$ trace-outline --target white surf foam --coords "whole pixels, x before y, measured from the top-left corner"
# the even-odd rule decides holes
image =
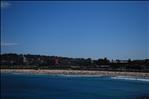
[[[70,77],[102,77],[102,75],[72,75],[62,74],[64,75],[60,75],[58,76]]]
[[[149,78],[138,78],[125,76],[114,76],[116,77],[111,77],[111,79],[116,79],[127,80],[131,80],[144,81],[149,82]]]

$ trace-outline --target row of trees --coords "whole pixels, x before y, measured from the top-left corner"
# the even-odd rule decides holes
[[[28,69],[75,69],[82,70],[80,69],[87,70],[108,70],[129,71],[140,71],[149,72],[149,59],[139,60],[130,60],[132,59],[126,60],[113,60],[111,61],[106,58],[95,60],[90,59],[92,58],[83,59],[85,58],[70,58],[66,57],[50,56],[39,55],[23,54],[16,54],[11,53],[7,54],[1,54],[1,68],[11,68]]]

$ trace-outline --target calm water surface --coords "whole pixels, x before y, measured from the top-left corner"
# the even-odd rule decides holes
[[[136,97],[141,96],[149,96],[149,82],[147,81],[128,80],[118,79],[113,79],[110,77],[82,77],[68,76],[48,75],[39,75],[23,74],[3,73],[1,75],[1,99],[136,99]]]

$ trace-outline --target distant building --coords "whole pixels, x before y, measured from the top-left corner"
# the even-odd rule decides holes
[[[120,63],[128,63],[128,60],[120,60]]]
[[[23,55],[23,63],[26,63],[27,61],[26,57]]]
[[[59,65],[59,59],[57,58],[55,58],[55,65]]]
[[[128,60],[113,60],[110,62],[115,63],[128,63]]]

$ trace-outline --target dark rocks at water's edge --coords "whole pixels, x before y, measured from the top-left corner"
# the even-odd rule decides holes
[[[86,58],[73,58],[54,56],[37,55],[25,54],[18,54],[11,53],[7,54],[1,54],[1,59],[0,66],[1,64],[1,69],[37,69],[56,69],[81,70],[91,70],[108,71],[114,71],[139,72],[149,72],[149,59],[139,60],[130,60],[132,59],[124,60],[110,60],[106,58],[94,60],[90,58],[84,59]]]

